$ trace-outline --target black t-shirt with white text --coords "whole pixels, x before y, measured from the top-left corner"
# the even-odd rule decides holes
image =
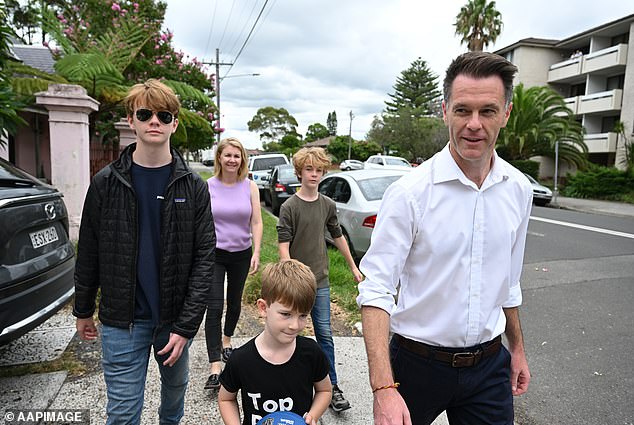
[[[270,413],[278,411],[291,411],[302,416],[310,410],[314,395],[314,383],[323,380],[329,373],[329,364],[325,355],[321,349],[313,339],[297,336],[295,352],[286,363],[278,365],[271,364],[261,357],[257,349],[254,338],[242,346],[234,350],[220,377],[220,382],[228,392],[234,392],[241,391],[243,412],[243,425],[255,425],[259,419]]]

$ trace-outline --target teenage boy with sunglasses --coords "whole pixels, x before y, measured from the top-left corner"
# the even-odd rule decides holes
[[[94,176],[86,196],[80,230],[75,277],[75,301],[73,313],[77,318],[77,330],[83,340],[96,340],[98,333],[93,317],[97,292],[101,290],[99,309],[104,375],[107,388],[107,424],[139,424],[143,405],[143,395],[150,352],[152,348],[161,374],[161,402],[158,422],[162,424],[178,424],[183,415],[185,393],[188,381],[188,348],[203,318],[213,272],[215,236],[207,186],[198,175],[192,173],[176,150],[170,148],[170,137],[177,129],[180,103],[172,90],[157,80],[149,80],[131,88],[124,102],[130,127],[136,131],[136,141],[122,152],[120,158],[104,168]]]

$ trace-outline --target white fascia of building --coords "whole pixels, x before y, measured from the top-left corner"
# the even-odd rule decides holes
[[[552,40],[532,38],[524,39],[494,52],[515,64],[519,70],[515,83],[523,83],[525,87],[548,85],[564,97],[569,107],[586,130],[585,141],[588,147],[590,160],[595,163],[623,168],[624,142],[613,130],[616,121],[623,121],[627,137],[634,141],[634,14],[587,30],[562,40]],[[544,175],[552,175],[552,162],[544,161],[540,171]]]

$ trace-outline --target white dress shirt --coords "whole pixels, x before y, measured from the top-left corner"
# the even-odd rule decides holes
[[[532,188],[524,175],[495,154],[493,166],[480,188],[466,177],[451,156],[448,144],[443,150],[391,185],[385,193],[371,238],[371,244],[359,267],[366,279],[359,285],[358,305],[380,307],[391,315],[391,330],[407,338],[437,346],[462,348],[489,341],[504,332],[506,323],[503,308],[521,305],[520,279],[527,229],[532,203]]]

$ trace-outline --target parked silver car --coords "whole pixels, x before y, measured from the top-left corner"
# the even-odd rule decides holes
[[[349,160],[345,160],[341,162],[339,167],[342,171],[359,170],[364,168],[364,163],[360,161],[351,159]]]
[[[365,170],[347,171],[329,174],[321,180],[318,191],[336,201],[338,219],[353,256],[358,263],[369,247],[371,234],[376,222],[376,216],[384,193],[388,186],[409,171],[406,170]],[[326,231],[326,240],[332,244],[330,234]]]
[[[542,185],[531,176],[528,174],[524,173],[530,182],[532,186],[533,192],[533,204],[540,206],[545,206],[551,202],[552,196],[552,191],[547,187]]]

